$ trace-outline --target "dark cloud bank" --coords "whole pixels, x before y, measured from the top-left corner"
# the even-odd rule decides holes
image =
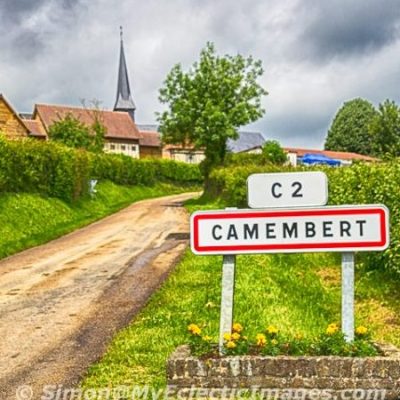
[[[166,74],[177,61],[189,66],[196,58],[207,40],[215,41],[219,52],[251,54],[262,60],[265,68],[263,83],[271,95],[265,98],[264,105],[267,111],[264,118],[251,126],[289,146],[321,146],[329,124],[337,108],[346,100],[360,96],[365,97],[376,104],[388,97],[400,102],[400,3],[396,0],[354,0],[350,1],[286,0],[203,1],[172,0],[167,2],[127,0],[115,2],[103,0],[0,0],[0,89],[20,111],[29,111],[35,102],[79,104],[81,98],[102,100],[105,107],[112,107],[114,100],[118,57],[119,25],[124,25],[126,51],[129,70],[140,122],[154,122],[154,112],[161,109],[156,96]]]

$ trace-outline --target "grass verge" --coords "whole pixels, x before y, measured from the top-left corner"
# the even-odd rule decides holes
[[[159,291],[154,294],[148,304],[126,329],[117,334],[101,361],[92,366],[82,384],[84,388],[106,387],[124,385],[151,385],[156,388],[162,388],[165,384],[165,363],[168,356],[177,346],[187,342],[186,328],[189,323],[199,323],[216,343],[218,334],[221,270],[222,256],[195,256],[188,250],[183,260],[176,268]],[[250,338],[270,324],[276,325],[283,332],[289,334],[299,333],[306,337],[312,337],[321,332],[330,322],[340,322],[340,260],[338,255],[323,253],[309,254],[238,256],[235,299],[235,320],[243,324]],[[373,330],[375,338],[400,345],[400,321],[396,318],[400,313],[400,302],[394,295],[400,288],[400,283],[380,271],[358,271],[356,292],[357,308],[357,324],[367,325]],[[188,201],[190,211],[200,208],[221,208],[221,204],[198,204]]]
[[[194,191],[198,188],[168,184],[158,184],[151,187],[137,186],[131,187],[117,185],[111,182],[106,181],[98,184],[96,188],[98,192],[91,198],[85,198],[71,205],[55,198],[47,198],[36,194],[18,193],[4,193],[0,195],[0,259],[17,252],[49,241],[111,214],[132,203],[140,200],[189,191]]]

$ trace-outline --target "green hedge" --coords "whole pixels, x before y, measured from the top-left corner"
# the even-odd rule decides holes
[[[154,159],[145,159],[141,160],[122,155],[100,154],[91,154],[91,176],[95,179],[103,179],[110,180],[118,184],[136,185],[137,184],[150,185],[160,181],[167,182],[190,183],[202,183],[203,179],[198,165],[188,164],[170,160]]]
[[[140,185],[151,186],[158,182],[198,184],[203,180],[198,165],[191,165],[168,160],[155,159],[145,160],[138,160],[124,155],[97,154],[69,148],[51,141],[46,142],[30,139],[11,141],[0,136],[0,192],[15,192],[38,193],[47,196],[59,198],[68,202],[74,201],[87,194],[90,179],[109,180],[117,184],[126,185]]]
[[[45,143],[30,139],[14,141],[10,141],[0,137],[0,192],[17,192],[40,193],[47,196],[56,197],[68,201],[73,201],[87,193],[90,167],[88,154],[84,151],[73,150],[52,142]]]
[[[313,168],[313,170],[322,170],[327,173],[329,184],[329,204],[333,205],[352,204],[384,204],[389,208],[391,225],[391,247],[384,252],[362,253],[361,260],[371,267],[383,267],[400,275],[400,197],[399,193],[400,181],[400,159],[389,163],[363,164],[355,164],[349,167],[333,168]],[[206,195],[212,198],[222,198],[226,206],[247,207],[247,200],[246,196],[247,188],[246,181],[248,176],[253,173],[288,171],[296,170],[290,167],[266,166],[259,166],[251,165],[232,168],[223,168],[214,170],[211,175]]]

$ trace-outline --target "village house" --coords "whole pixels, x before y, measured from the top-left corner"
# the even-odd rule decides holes
[[[321,155],[328,157],[332,159],[340,161],[340,165],[344,166],[347,165],[351,165],[354,161],[373,162],[379,161],[376,158],[351,152],[344,152],[324,150],[320,150],[299,148],[294,148],[290,147],[284,149],[287,154],[290,164],[294,166],[301,164],[303,158],[306,154]]]
[[[14,139],[18,139],[28,137],[30,131],[28,127],[12,106],[2,94],[0,94],[0,132],[4,134],[7,138]]]
[[[304,156],[309,155],[321,155],[333,160],[337,160],[341,166],[350,165],[355,161],[371,162],[375,162],[379,161],[378,159],[373,157],[351,152],[346,152],[334,151],[311,149],[299,148],[285,147],[282,149],[286,152],[288,160],[288,164],[295,166],[302,164],[302,160]],[[262,145],[257,145],[238,152],[242,152],[256,154],[262,154]]]

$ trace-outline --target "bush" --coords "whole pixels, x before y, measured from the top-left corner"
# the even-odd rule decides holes
[[[151,185],[158,181],[195,184],[201,184],[203,179],[198,165],[188,164],[170,160],[154,159],[148,159],[140,160],[122,155],[100,154],[93,154],[91,157],[91,176],[95,179],[106,179],[118,184],[131,185]]]
[[[76,151],[55,143],[45,143],[30,139],[14,141],[9,141],[0,137],[0,192],[24,192],[39,193],[48,196],[57,197],[66,201],[74,201],[88,192],[89,167],[89,157],[85,151]]]
[[[248,176],[253,173],[286,172],[304,170],[321,170],[327,173],[329,185],[329,204],[333,205],[354,204],[384,204],[390,209],[391,245],[385,252],[369,252],[360,254],[360,260],[370,268],[385,268],[400,275],[400,199],[398,195],[398,187],[400,187],[400,159],[388,163],[366,164],[354,164],[350,167],[334,168],[325,167],[301,168],[251,165],[232,168],[222,168],[214,170],[211,175],[206,195],[212,198],[221,198],[227,206],[243,208],[247,207],[247,186],[246,181]]]
[[[121,185],[136,185],[151,186],[157,182],[199,184],[203,181],[198,165],[191,165],[170,160],[139,160],[126,156],[86,152],[88,151],[72,149],[52,141],[45,142],[29,139],[10,141],[0,136],[0,192],[16,192],[37,193],[47,196],[56,197],[68,202],[74,201],[87,194],[90,179],[108,180]]]

